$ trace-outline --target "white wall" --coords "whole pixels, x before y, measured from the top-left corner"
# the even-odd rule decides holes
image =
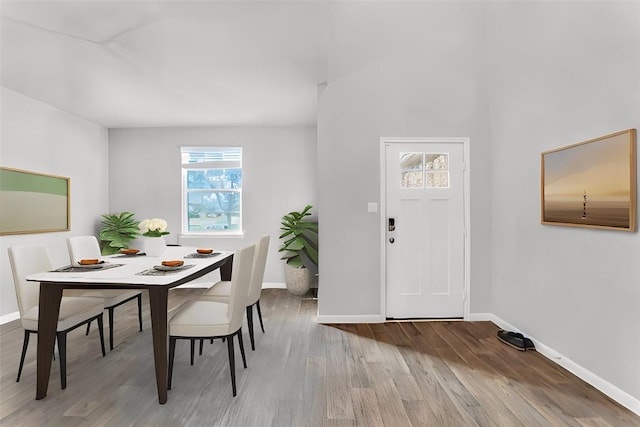
[[[493,2],[487,26],[490,64],[490,103],[493,144],[493,295],[492,309],[495,314],[609,383],[640,401],[640,239],[637,233],[540,225],[540,152],[631,128],[640,128],[640,6],[638,2],[563,2],[525,3]]]
[[[380,215],[367,213],[367,202],[380,202],[380,137],[471,137],[471,311],[490,310],[491,294],[491,149],[487,132],[488,121],[481,63],[484,51],[482,7],[467,3],[423,2],[348,2],[333,5],[333,27],[329,61],[329,81],[320,98],[318,126],[318,160],[321,251],[320,255],[319,316],[325,320],[348,318],[357,321],[381,315],[380,244]]]
[[[471,140],[471,313],[491,313],[555,350],[637,409],[640,395],[640,240],[637,233],[540,226],[539,210],[540,152],[640,125],[640,4],[631,2],[549,2],[417,3],[363,2],[334,5],[328,84],[320,99],[318,125],[318,158],[321,253],[319,293],[319,319],[363,320],[380,314],[379,244],[381,231],[378,215],[366,213],[367,201],[379,201],[379,137],[384,136],[469,136]]]
[[[167,242],[226,250],[233,250],[256,241],[262,234],[270,234],[271,238],[265,274],[265,282],[284,283],[284,265],[277,251],[280,243],[278,239],[281,216],[290,211],[303,209],[306,204],[316,205],[316,127],[301,127],[205,128],[157,128],[113,129],[109,130],[110,152],[110,177],[109,206],[112,213],[126,210],[135,213],[138,220],[155,216],[168,220],[170,234],[166,236]],[[206,238],[179,238],[181,217],[181,163],[180,146],[243,146],[243,217],[244,237]]]
[[[14,286],[6,250],[12,245],[42,243],[48,247],[54,265],[59,266],[69,263],[65,239],[70,236],[88,234],[97,235],[101,214],[108,211],[108,142],[106,129],[97,125],[10,90],[3,87],[1,92],[0,137],[0,165],[37,172],[71,177],[70,199],[71,205],[71,231],[63,232],[0,236],[1,255],[0,262],[0,317],[17,312]]]

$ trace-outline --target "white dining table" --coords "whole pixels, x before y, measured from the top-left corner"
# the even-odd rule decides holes
[[[98,267],[79,268],[68,266],[51,271],[29,275],[26,280],[40,283],[37,359],[37,381],[36,400],[44,399],[47,394],[56,329],[63,289],[147,289],[149,294],[156,380],[159,403],[164,404],[167,400],[167,381],[168,377],[167,350],[167,306],[169,289],[184,284],[220,268],[221,280],[231,280],[233,252],[217,251],[207,257],[197,254],[195,247],[169,246],[161,256],[155,257],[143,255],[115,255],[102,258],[105,262]],[[169,271],[160,271],[162,261],[181,260],[185,262],[182,268]]]

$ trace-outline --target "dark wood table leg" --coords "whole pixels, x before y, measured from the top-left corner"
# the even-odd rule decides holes
[[[161,286],[156,287],[158,288],[150,287],[149,292],[151,317],[154,357],[159,404],[163,404],[167,402],[168,371],[167,356],[167,320],[168,298],[168,288]]]
[[[63,288],[60,285],[48,284],[40,284],[38,324],[37,353],[37,382],[36,401],[46,397],[48,389],[57,325]]]
[[[233,260],[233,256],[232,254],[222,266],[220,266],[220,272],[221,280],[224,281],[231,281],[232,273]]]

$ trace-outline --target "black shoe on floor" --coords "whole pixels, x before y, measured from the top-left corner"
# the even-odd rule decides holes
[[[506,344],[511,346],[516,349],[522,351],[531,350],[535,350],[535,347],[532,341],[528,338],[524,337],[521,333],[499,330],[497,333],[497,338]]]

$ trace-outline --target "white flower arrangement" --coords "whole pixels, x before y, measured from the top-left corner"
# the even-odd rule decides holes
[[[166,221],[162,219],[156,218],[150,219],[145,219],[138,224],[138,228],[141,230],[143,236],[152,237],[160,237],[164,235],[170,234],[166,229],[168,225]]]

